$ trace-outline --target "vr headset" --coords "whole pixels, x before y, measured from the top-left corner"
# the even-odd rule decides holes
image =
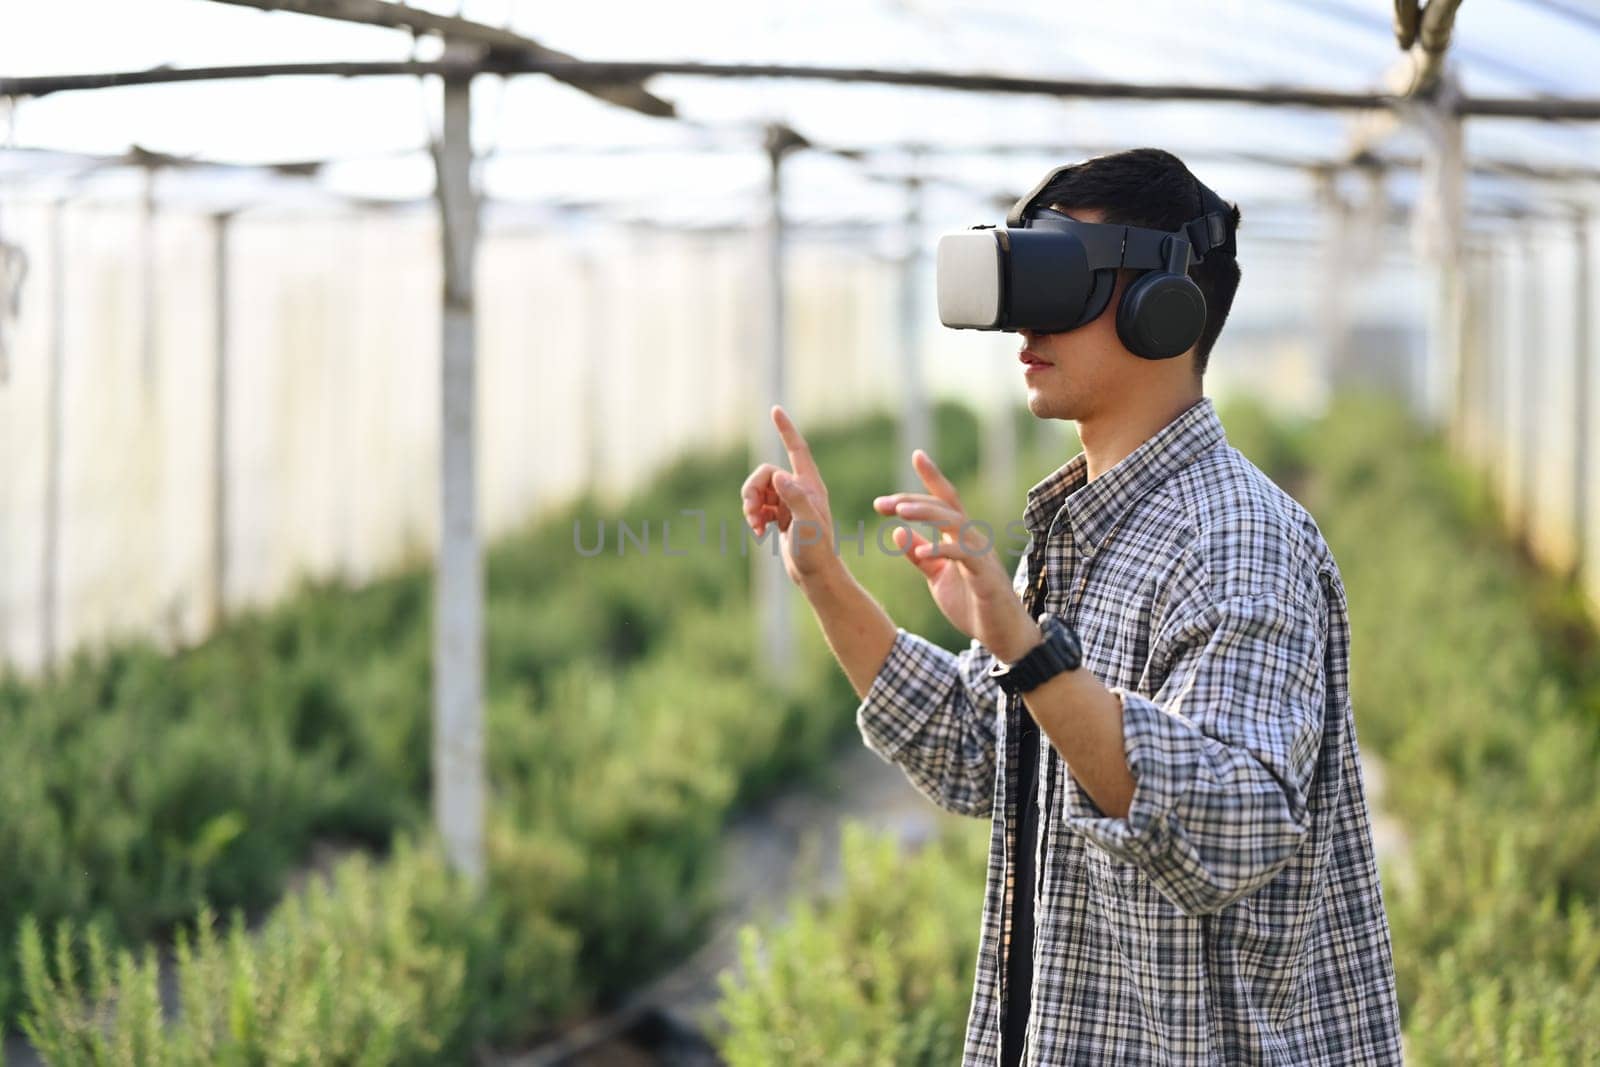
[[[1059,332],[1077,328],[1099,317],[1110,301],[1118,268],[1146,271],[1126,287],[1117,310],[1116,328],[1127,349],[1149,360],[1178,357],[1198,341],[1206,320],[1205,298],[1186,270],[1214,250],[1235,251],[1231,207],[1196,179],[1197,195],[1203,214],[1172,233],[1132,226],[1081,222],[1034,201],[1067,165],[1053,170],[1011,208],[1003,227],[981,226],[940,238],[936,272],[940,320],[946,327],[981,330]]]

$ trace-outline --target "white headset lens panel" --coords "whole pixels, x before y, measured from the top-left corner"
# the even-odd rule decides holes
[[[980,230],[944,235],[938,243],[936,265],[938,309],[941,321],[946,327],[992,329],[998,324],[1002,313],[1001,258],[995,230]]]

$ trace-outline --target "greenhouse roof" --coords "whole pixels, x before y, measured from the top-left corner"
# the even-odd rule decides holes
[[[971,215],[975,203],[1023,189],[1054,162],[1122,146],[1154,144],[1193,158],[1193,169],[1226,197],[1265,210],[1311,196],[1305,164],[1348,160],[1362,111],[1246,103],[1088,99],[768,78],[712,78],[668,74],[649,79],[649,90],[675,105],[677,118],[646,117],[544,76],[482,77],[473,125],[483,187],[493,201],[595,207],[626,218],[731,225],[757,216],[765,186],[764,125],[784,122],[814,144],[855,150],[856,154],[797,153],[787,206],[796,219],[820,222],[897,216],[910,145],[927,146],[916,172],[937,180],[930,214]],[[818,0],[802,5],[702,0],[691,4],[563,5],[468,0],[411,5],[507,28],[584,59],[799,65],[994,74],[1118,83],[1315,89],[1349,93],[1390,93],[1401,59],[1390,5],[1374,0],[1232,0],[1205,5],[1159,0],[1132,5],[990,4],[969,0]],[[53,150],[0,156],[0,181],[68,182],[77,194],[144,195],[141,176],[104,163],[132,148],[238,164],[323,160],[314,184],[273,172],[212,168],[183,175],[165,168],[157,196],[220,209],[268,204],[292,208],[327,197],[414,201],[430,197],[435,173],[426,146],[438,122],[438,96],[413,76],[348,77],[263,78],[95,89],[19,99],[0,134],[10,146]],[[0,45],[0,69],[14,76],[258,64],[438,60],[442,43],[402,31],[197,0],[60,0],[11,12]],[[1448,54],[1465,96],[1580,98],[1593,90],[1600,16],[1570,0],[1464,0]],[[1467,120],[1467,158],[1544,169],[1593,169],[1600,156],[1597,124],[1493,117]],[[1551,189],[1513,176],[1479,173],[1471,179],[1473,203],[1513,208]],[[1415,161],[1425,153],[1421,138],[1403,123],[1382,142],[1381,155]],[[1402,205],[1416,190],[1414,173],[1390,184]]]

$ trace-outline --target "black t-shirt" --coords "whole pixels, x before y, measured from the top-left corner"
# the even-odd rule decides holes
[[[1013,1067],[1020,1063],[1031,1005],[1034,935],[1034,894],[1037,876],[1034,857],[1039,843],[1038,765],[1041,731],[1021,698],[1016,700],[1020,720],[1017,795],[1014,801],[1020,805],[1011,911],[1011,934],[1006,966],[1006,1001],[1001,1060],[1002,1067]],[[1028,598],[1030,615],[1042,610],[1045,578],[1042,560],[1035,560],[1034,572],[1040,577]]]
[[[1037,801],[1039,728],[1023,704],[1019,709],[1021,723],[1018,771],[1018,798],[1021,803],[1011,910],[1012,916],[1010,944],[1007,962],[1007,1003],[1002,1041],[1002,1067],[1013,1067],[1020,1062],[1030,1007],[1034,936],[1035,853],[1038,841],[1039,810]]]

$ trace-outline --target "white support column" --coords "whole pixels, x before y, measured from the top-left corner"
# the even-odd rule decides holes
[[[1408,116],[1426,144],[1422,175],[1422,189],[1413,234],[1417,249],[1429,266],[1432,297],[1427,350],[1418,384],[1419,414],[1427,425],[1440,426],[1449,418],[1460,369],[1461,325],[1461,284],[1460,269],[1463,241],[1463,124],[1454,107],[1460,91],[1453,71],[1447,69],[1440,81],[1437,96],[1411,104]]]
[[[1339,191],[1335,175],[1331,170],[1316,174],[1316,200],[1321,214],[1323,235],[1319,253],[1322,286],[1318,302],[1317,343],[1324,399],[1329,400],[1351,384],[1351,373],[1347,364],[1351,260],[1344,247],[1348,234],[1350,213]]]
[[[1521,523],[1520,507],[1521,433],[1526,380],[1521,371],[1525,333],[1524,323],[1530,309],[1525,306],[1523,281],[1525,260],[1521,250],[1522,234],[1520,225],[1505,229],[1495,256],[1498,348],[1495,375],[1499,412],[1496,482],[1502,520],[1509,530]]]
[[[140,353],[142,384],[148,391],[155,387],[158,370],[158,324],[159,304],[158,293],[157,200],[156,196],[157,168],[151,164],[144,169],[140,224],[141,320]]]
[[[923,334],[923,288],[921,283],[922,245],[922,181],[914,172],[906,182],[907,206],[900,278],[900,352],[902,405],[896,474],[904,491],[923,491],[924,487],[911,462],[911,452],[919,447],[935,454],[921,346]]]
[[[444,81],[443,135],[436,156],[443,267],[440,500],[441,505],[436,584],[434,648],[433,803],[435,822],[451,865],[474,880],[481,880],[485,866],[484,824],[485,786],[482,696],[483,684],[483,576],[476,511],[475,409],[476,395],[474,278],[477,237],[477,200],[472,184],[470,77],[449,76]]]
[[[1483,359],[1482,340],[1485,331],[1482,312],[1481,250],[1468,243],[1464,245],[1460,271],[1461,292],[1459,334],[1460,339],[1459,368],[1447,418],[1447,441],[1456,454],[1476,463],[1481,459],[1478,397],[1482,394],[1481,384]]]
[[[50,217],[51,309],[51,336],[47,390],[44,518],[40,578],[40,612],[39,616],[40,666],[45,673],[53,672],[59,653],[60,546],[62,522],[62,493],[65,407],[66,289],[64,215],[65,200],[57,199],[52,204]]]
[[[1500,341],[1505,310],[1503,304],[1504,296],[1499,277],[1498,243],[1491,234],[1481,245],[1476,266],[1479,277],[1478,304],[1480,330],[1479,353],[1479,389],[1476,405],[1479,432],[1477,444],[1484,472],[1491,481],[1496,476],[1502,450],[1497,446],[1503,432],[1503,393],[1499,384],[1502,349]]]
[[[1497,437],[1494,374],[1497,355],[1498,315],[1501,309],[1497,305],[1500,295],[1495,282],[1494,241],[1480,239],[1473,247],[1463,265],[1468,274],[1463,296],[1465,314],[1463,328],[1471,337],[1466,394],[1469,446],[1479,468],[1487,474],[1492,470]]]
[[[1521,410],[1518,430],[1520,467],[1518,477],[1519,535],[1527,546],[1532,547],[1539,517],[1538,474],[1542,436],[1540,401],[1545,387],[1543,371],[1544,357],[1543,321],[1539,311],[1543,303],[1542,273],[1539,258],[1539,233],[1537,220],[1530,220],[1523,233],[1523,305],[1521,351],[1515,365],[1521,381]]]
[[[788,459],[769,417],[770,406],[786,400],[785,230],[782,203],[782,158],[793,145],[791,132],[777,125],[768,128],[765,146],[769,160],[768,211],[764,235],[765,281],[765,322],[760,372],[756,385],[755,421],[752,451],[754,462],[770,461],[787,468]],[[793,682],[793,629],[790,616],[792,589],[776,549],[778,534],[772,527],[773,552],[758,546],[752,549],[752,586],[761,628],[761,660],[770,677],[781,685]]]
[[[1577,334],[1580,386],[1583,391],[1579,409],[1579,476],[1586,484],[1579,498],[1578,554],[1580,587],[1586,592],[1586,602],[1593,618],[1600,621],[1600,434],[1587,424],[1600,410],[1600,332],[1595,329],[1594,299],[1596,290],[1595,259],[1596,253],[1594,199],[1589,198],[1577,224],[1582,233],[1577,247],[1580,260],[1577,272],[1579,328]]]
[[[605,406],[600,375],[605,363],[607,338],[614,327],[607,312],[606,297],[597,256],[589,251],[580,253],[578,274],[581,280],[584,351],[577,354],[581,378],[580,391],[580,445],[582,452],[582,489],[600,497],[605,484]]]
[[[0,387],[8,382],[12,349],[15,343],[12,339],[13,323],[20,309],[20,290],[25,269],[26,256],[22,249],[6,240],[7,227],[0,218]],[[0,104],[0,115],[8,114],[11,108],[6,104]],[[0,633],[0,649],[4,648],[3,633]],[[4,205],[0,205],[0,214],[3,214]]]
[[[229,400],[230,361],[229,238],[231,215],[220,212],[212,217],[214,268],[214,349],[211,550],[211,575],[208,610],[208,629],[214,629],[226,618],[229,559],[227,551],[229,498],[228,490]]]
[[[1588,554],[1593,509],[1598,502],[1591,495],[1592,480],[1590,458],[1595,436],[1590,426],[1592,394],[1596,378],[1594,366],[1596,355],[1592,342],[1593,314],[1589,303],[1592,291],[1591,245],[1589,240],[1590,216],[1587,211],[1579,211],[1574,222],[1574,239],[1576,252],[1574,354],[1575,380],[1573,384],[1575,405],[1574,515],[1575,519],[1574,541],[1578,570],[1593,568],[1597,561]]]

